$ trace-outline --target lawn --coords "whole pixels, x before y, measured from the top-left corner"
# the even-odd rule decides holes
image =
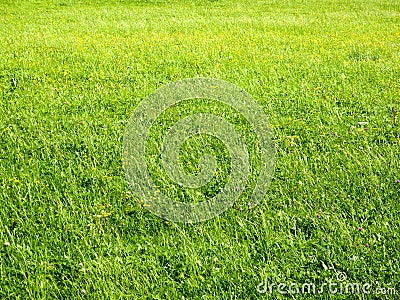
[[[199,1],[94,1],[82,0],[24,1],[0,0],[0,299],[276,299],[284,298],[359,299],[394,299],[400,290],[400,0],[281,0],[257,1],[243,0]],[[146,146],[146,163],[159,189],[174,199],[185,202],[202,201],[216,194],[229,177],[230,156],[222,142],[211,135],[196,135],[184,142],[179,158],[187,174],[198,174],[201,154],[213,154],[217,159],[217,175],[205,186],[195,189],[181,187],[169,179],[160,160],[160,146],[167,129],[181,117],[202,112],[214,113],[232,122],[248,145],[251,161],[250,179],[237,203],[217,217],[194,224],[174,223],[152,214],[129,186],[124,175],[122,146],[127,125],[136,107],[153,91],[177,80],[194,77],[222,79],[246,90],[264,110],[274,134],[276,150],[276,166],[273,180],[261,203],[252,209],[247,206],[260,166],[260,155],[251,125],[231,108],[209,99],[190,99],[165,112],[151,129],[151,135]],[[314,283],[317,287],[332,282],[370,284],[370,292],[349,296],[345,291],[284,295],[276,289],[278,285]],[[273,292],[262,291],[264,281],[275,285]]]

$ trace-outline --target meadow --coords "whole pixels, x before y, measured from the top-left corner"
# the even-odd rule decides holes
[[[239,0],[79,1],[75,0],[27,1],[0,0],[0,299],[308,299],[394,299],[400,291],[400,0],[271,0],[261,1]],[[218,217],[196,224],[173,223],[151,214],[129,188],[124,175],[121,150],[126,126],[136,106],[156,89],[176,80],[195,77],[218,78],[233,83],[246,90],[264,110],[274,131],[277,155],[275,174],[264,200],[254,208],[247,208],[248,194],[245,190],[239,202]],[[155,125],[147,148],[149,169],[164,191],[183,201],[200,201],[215,194],[229,176],[229,156],[221,142],[210,137],[195,137],[183,146],[181,158],[189,173],[197,173],[199,156],[205,144],[213,144],[206,150],[219,157],[219,175],[205,188],[192,191],[171,187],[159,161],[159,143],[165,126],[182,116],[201,111],[214,111],[234,122],[251,147],[252,135],[244,121],[227,107],[217,106],[206,100],[182,103]],[[349,295],[337,293],[283,295],[278,292],[261,294],[257,287],[261,283],[321,283],[340,280],[351,283],[371,283],[370,294]],[[251,172],[257,172],[259,161],[255,155]]]

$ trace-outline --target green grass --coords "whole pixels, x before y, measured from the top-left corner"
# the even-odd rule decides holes
[[[0,299],[88,298],[211,299],[232,299],[283,298],[278,293],[264,295],[257,292],[256,286],[266,278],[271,282],[321,283],[336,279],[337,272],[345,272],[348,281],[393,287],[400,293],[399,217],[400,171],[400,4],[398,0],[311,1],[291,0],[274,1],[2,1],[0,7]],[[136,105],[155,89],[175,80],[199,76],[227,80],[247,90],[264,109],[275,132],[277,151],[277,169],[266,198],[253,210],[240,203],[214,219],[194,225],[174,224],[152,215],[129,192],[122,168],[121,149],[125,127]],[[228,170],[226,161],[219,163],[222,175],[194,198],[214,194],[216,185],[225,182]],[[194,164],[186,171],[195,173],[197,152],[206,137],[198,137],[189,148],[194,156],[182,156],[182,161]],[[212,104],[194,103],[180,106],[183,115],[212,108]],[[155,129],[154,148],[149,148],[149,162],[158,176],[156,163],[158,135]],[[227,160],[223,147],[216,140],[215,147],[206,149]],[[350,297],[324,293],[322,299]],[[166,121],[176,120],[172,113],[164,116]],[[354,296],[358,299],[372,298],[373,294]],[[294,295],[299,299],[311,296]],[[238,128],[247,127],[239,121]],[[230,111],[216,108],[221,113]]]

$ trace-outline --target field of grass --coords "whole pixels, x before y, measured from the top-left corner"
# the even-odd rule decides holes
[[[337,280],[339,274],[345,275],[347,283],[372,284],[371,295],[359,294],[351,297],[358,299],[375,298],[379,287],[400,292],[400,0],[378,0],[160,1],[24,1],[0,0],[0,299],[84,299],[273,299],[286,297],[277,292],[263,294],[256,290],[259,283],[322,283]],[[121,148],[126,126],[136,106],[154,90],[176,80],[193,77],[219,78],[234,83],[247,91],[263,108],[274,131],[277,152],[275,176],[265,198],[256,208],[248,209],[246,194],[230,209],[213,219],[192,225],[168,222],[150,213],[130,191],[123,172]],[[196,172],[198,153],[205,143],[214,145],[205,149],[219,158],[220,175],[205,189],[192,192],[169,190],[177,199],[202,198],[215,194],[227,178],[229,156],[218,139],[194,137],[182,150],[187,172]],[[174,111],[162,116],[148,147],[148,162],[154,178],[166,179],[159,164],[158,141],[166,123],[178,120]],[[239,122],[236,126],[246,133],[246,126],[228,107],[218,107],[207,101],[194,100],[178,106],[179,116],[205,110],[213,111]],[[324,292],[318,299],[346,299],[351,296]],[[307,294],[287,296],[294,299],[317,297]],[[395,299],[395,295],[379,295],[383,299]],[[257,170],[257,158],[252,167]]]

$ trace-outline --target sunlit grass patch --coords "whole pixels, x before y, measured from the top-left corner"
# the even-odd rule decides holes
[[[266,278],[276,282],[324,282],[335,280],[337,272],[345,272],[351,282],[378,282],[396,287],[399,293],[399,241],[400,139],[399,4],[394,1],[244,1],[35,1],[2,1],[0,12],[0,276],[0,298],[122,298],[202,298],[260,298],[256,286]],[[129,118],[137,105],[154,90],[172,81],[192,77],[220,78],[236,84],[250,93],[264,109],[274,130],[277,153],[276,173],[266,197],[255,209],[247,209],[247,192],[255,182],[249,181],[240,200],[230,209],[215,219],[195,225],[179,225],[159,219],[143,207],[143,199],[134,197],[125,180],[121,157],[123,135]],[[172,184],[162,168],[159,157],[163,131],[180,118],[195,112],[211,112],[230,120],[247,141],[255,174],[259,165],[255,138],[249,125],[233,109],[201,99],[186,102],[166,112],[153,127],[147,147],[147,160],[153,179],[162,181],[160,188],[177,199],[196,202],[215,194],[229,176],[229,157],[221,142],[209,136],[196,136],[185,143],[180,156],[182,168],[191,175],[198,172],[198,157],[205,153],[212,153],[219,157],[218,174],[209,185],[194,191]]]

